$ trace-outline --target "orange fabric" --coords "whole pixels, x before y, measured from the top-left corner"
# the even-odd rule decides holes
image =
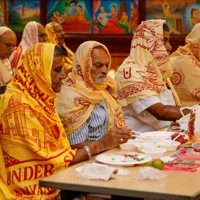
[[[186,106],[191,106],[196,104],[200,104],[200,87],[199,83],[200,73],[200,23],[196,25],[188,35],[187,34],[186,41],[186,45],[182,46],[180,46],[172,55],[171,53],[170,60],[172,65],[173,71],[173,75],[171,79],[175,89],[179,96],[183,105]]]
[[[47,24],[46,23],[45,30],[48,37],[49,42],[58,46],[61,48],[63,46],[66,50],[68,54],[65,58],[64,65],[64,70],[70,69],[72,68],[72,64],[74,56],[74,53],[65,45],[67,44],[62,44],[62,46],[60,45],[58,40],[56,36],[56,34],[53,28],[53,22],[51,22]]]
[[[53,200],[60,190],[49,188],[40,188],[38,181],[43,177],[49,175],[67,167],[74,158],[76,151],[71,149],[61,122],[55,108],[55,101],[56,95],[51,88],[51,68],[53,60],[53,56],[55,45],[48,43],[38,43],[27,50],[23,55],[19,62],[18,67],[12,81],[8,84],[6,92],[0,96],[0,164],[1,168],[0,173],[0,200],[9,200],[13,199],[18,200]]]
[[[144,21],[138,26],[134,35],[131,43],[130,54],[124,61],[117,71],[115,78],[117,82],[118,86],[118,93],[120,100],[121,106],[123,107],[135,102],[146,97],[155,95],[156,96],[162,92],[162,91],[168,81],[170,85],[169,77],[170,79],[172,72],[171,66],[169,60],[169,56],[164,45],[163,38],[163,24],[166,22],[163,20],[147,20],[149,21]],[[177,103],[178,105],[180,103],[177,95],[173,93],[176,97]]]
[[[122,112],[122,110],[119,104],[116,93],[116,84],[115,80],[108,75],[104,84],[97,84],[93,81],[91,77],[92,61],[91,53],[94,48],[100,46],[104,48],[110,57],[110,54],[107,48],[102,44],[98,42],[94,41],[88,41],[81,44],[76,51],[73,64],[73,68],[72,72],[68,74],[68,77],[58,96],[56,101],[57,105],[57,110],[61,118],[65,128],[65,131],[69,134],[73,132],[79,128],[89,117],[95,104],[101,101],[105,100],[108,111],[109,117],[108,129],[114,126],[118,127],[122,127],[126,126]],[[110,70],[111,61],[107,69]]]

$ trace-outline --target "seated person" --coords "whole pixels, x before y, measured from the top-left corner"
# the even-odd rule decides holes
[[[157,130],[170,125],[170,122],[178,119],[182,117],[180,110],[180,103],[177,95],[169,79],[172,75],[172,71],[168,54],[172,49],[169,43],[169,29],[164,20],[153,20],[143,21],[137,28],[132,40],[130,54],[123,62],[121,66],[118,69],[115,76],[118,87],[118,93],[127,126],[132,129],[142,132]],[[185,114],[189,112],[189,110],[184,110]],[[171,91],[166,87],[170,85]],[[178,106],[175,105],[175,100],[176,102]]]
[[[181,101],[184,106],[191,106],[196,104],[200,104],[200,87],[199,83],[200,73],[200,53],[199,55],[200,47],[200,24],[197,24],[186,37],[185,41],[186,45],[182,46],[179,47],[175,52],[170,55],[170,59],[172,66],[173,71],[173,75],[171,79],[175,89],[179,96]]]
[[[71,148],[64,129],[55,108],[55,103],[56,93],[60,91],[62,81],[66,76],[62,69],[63,67],[63,53],[58,46],[48,43],[38,43],[26,50],[20,60],[16,71],[12,81],[8,84],[6,92],[0,96],[0,103],[1,107],[0,112],[0,164],[1,168],[0,173],[0,199],[21,199],[48,200],[53,199],[58,195],[59,190],[51,188],[43,188],[39,186],[39,179],[49,175],[65,168],[72,164],[85,160],[98,153],[114,147],[123,141],[125,142],[132,137],[130,129],[124,128],[112,128],[101,138],[95,142],[89,144],[79,150]]]
[[[24,28],[21,41],[18,46],[16,50],[12,53],[9,59],[11,64],[12,69],[15,71],[16,67],[21,56],[25,50],[26,50],[34,44],[38,43],[39,42],[46,42],[47,40],[47,36],[45,32],[45,29],[43,25],[34,21],[31,21],[27,23]]]
[[[100,138],[105,134],[113,127],[125,127],[125,123],[121,108],[117,100],[116,91],[116,81],[108,75],[111,65],[111,56],[105,45],[95,41],[86,41],[79,46],[75,54],[72,72],[70,72],[62,87],[60,92],[57,97],[56,104],[56,108],[63,124],[71,145],[73,145],[77,148],[84,146],[87,143],[98,140]]]
[[[16,48],[17,40],[16,34],[9,28],[4,26],[0,26],[0,85],[3,85],[8,83],[11,81],[13,74],[12,67],[11,69],[10,63],[8,59],[12,53]]]
[[[66,46],[65,41],[65,32],[63,30],[62,26],[57,22],[54,21],[47,24],[46,24],[45,28],[48,38],[49,42],[54,44],[60,47],[61,48],[63,48],[66,52],[65,60],[64,65],[64,70],[66,74],[67,75],[72,69],[72,64],[74,56],[74,53]]]

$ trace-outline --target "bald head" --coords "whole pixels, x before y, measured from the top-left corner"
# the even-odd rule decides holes
[[[17,38],[15,33],[10,29],[6,27],[0,27],[0,50],[1,48],[0,54],[0,58],[3,59],[9,58],[12,52],[15,50],[17,42]]]

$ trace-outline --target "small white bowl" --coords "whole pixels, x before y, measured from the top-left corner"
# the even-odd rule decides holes
[[[166,149],[168,151],[176,151],[178,147],[181,143],[177,141],[170,142],[172,141],[170,140],[166,140],[164,141],[160,141],[159,146]]]
[[[125,143],[123,143],[119,145],[122,150],[126,150],[130,151],[136,149],[136,146],[134,141],[133,140],[129,140]]]
[[[143,148],[141,151],[146,154],[150,155],[153,159],[160,158],[162,155],[163,157],[163,155],[166,151],[166,149],[164,148],[150,147],[145,147],[147,148]]]
[[[150,141],[148,142],[141,142],[137,144],[136,145],[138,150],[140,151],[144,148],[153,148],[158,147],[158,143],[155,141]]]

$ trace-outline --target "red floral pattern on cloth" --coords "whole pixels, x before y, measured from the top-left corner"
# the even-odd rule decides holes
[[[132,40],[130,54],[124,61],[117,71],[115,79],[116,79],[118,86],[118,93],[120,101],[122,107],[139,100],[148,96],[157,95],[162,91],[166,83],[166,79],[172,75],[172,71],[171,66],[169,60],[169,56],[164,45],[163,39],[163,24],[166,22],[163,20],[149,20],[147,21],[143,21],[137,28]]]
[[[122,127],[126,126],[120,105],[118,101],[117,94],[117,88],[116,81],[108,75],[107,75],[105,83],[101,84],[98,84],[94,82],[91,76],[92,62],[92,50],[96,47],[102,47],[107,53],[110,58],[110,54],[106,46],[98,42],[94,41],[88,41],[81,44],[77,50],[75,54],[73,65],[73,69],[71,73],[69,73],[67,78],[65,81],[60,93],[59,93],[56,101],[57,105],[57,110],[64,125],[66,133],[69,134],[73,133],[76,130],[88,119],[95,105],[96,104],[102,101],[106,101],[106,106],[108,110],[109,115],[108,130],[112,127]],[[108,67],[108,72],[111,67],[111,61]]]
[[[51,87],[51,72],[55,45],[48,43],[38,43],[27,50],[23,55],[19,62],[18,67],[12,81],[7,86],[6,92],[0,96],[0,164],[1,168],[0,173],[0,199],[10,199],[25,200],[29,199],[36,200],[53,200],[58,194],[60,190],[49,188],[43,188],[39,186],[39,179],[49,175],[65,168],[71,163],[76,153],[76,150],[71,149],[70,145],[63,127],[55,108],[55,101],[56,95]]]

